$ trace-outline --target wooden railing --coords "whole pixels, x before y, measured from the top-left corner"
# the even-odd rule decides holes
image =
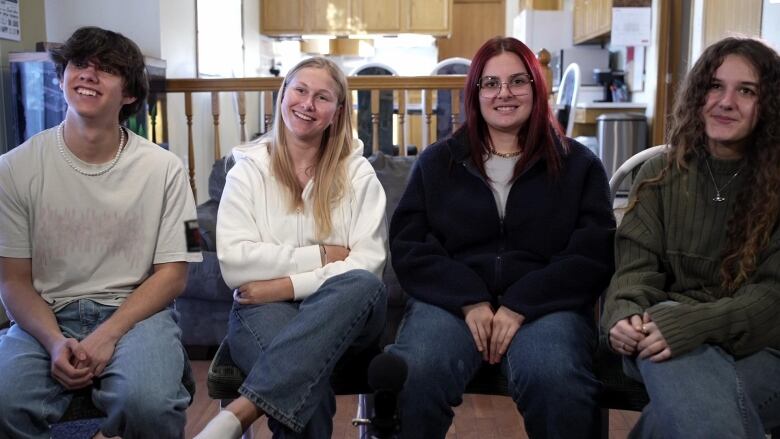
[[[465,75],[411,77],[395,76],[352,76],[348,78],[349,91],[369,91],[371,96],[370,108],[372,131],[372,150],[376,152],[379,148],[380,92],[387,90],[393,91],[394,111],[395,119],[393,125],[399,154],[406,155],[408,146],[413,142],[421,148],[436,140],[433,99],[435,90],[450,90],[451,127],[453,131],[459,127],[460,92],[465,84]],[[225,93],[236,93],[237,111],[239,126],[240,142],[247,142],[246,126],[247,108],[246,110],[247,93],[258,93],[264,109],[269,110],[257,115],[262,134],[270,129],[273,115],[270,109],[274,109],[273,93],[278,91],[282,78],[277,77],[218,79],[167,79],[160,93],[153,94],[149,101],[156,110],[158,100],[163,114],[169,114],[165,125],[182,121],[170,121],[179,110],[166,111],[168,96],[175,94],[184,94],[184,117],[187,128],[187,152],[190,183],[195,193],[195,152],[196,144],[193,133],[193,93],[210,93],[213,136],[213,157],[216,162],[224,153],[220,140],[220,96]],[[411,117],[421,117],[421,135],[419,139],[406,138],[407,126]],[[167,142],[165,130],[160,130],[156,123],[157,118],[151,117],[150,138],[157,143]],[[548,85],[551,76],[547,67],[550,55],[542,51],[539,58],[547,72]],[[353,122],[358,112],[353,98]],[[418,96],[417,100],[411,101],[409,96]],[[353,123],[353,128],[357,130],[357,124]]]

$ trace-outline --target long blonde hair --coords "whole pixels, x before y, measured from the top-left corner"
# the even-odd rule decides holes
[[[270,138],[271,169],[285,191],[291,212],[304,207],[302,196],[303,189],[295,175],[293,164],[287,148],[286,136],[281,115],[281,108],[287,86],[299,71],[305,68],[316,68],[325,69],[330,75],[337,87],[336,93],[338,109],[336,117],[332,124],[324,131],[315,166],[313,181],[313,212],[316,230],[316,239],[322,240],[331,235],[333,224],[331,214],[332,209],[344,195],[346,186],[346,160],[352,152],[352,124],[349,115],[352,107],[346,78],[338,66],[332,61],[322,57],[313,57],[301,61],[288,72],[278,92],[272,132],[265,138]]]

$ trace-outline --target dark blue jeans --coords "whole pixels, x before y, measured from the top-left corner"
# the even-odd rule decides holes
[[[239,392],[253,402],[269,416],[269,427],[277,438],[331,438],[332,418],[336,410],[336,402],[330,383],[330,377],[335,365],[349,347],[364,348],[375,342],[384,327],[387,301],[384,285],[376,276],[366,270],[353,270],[329,279],[312,295],[299,302],[283,302],[244,306],[234,303],[230,318],[227,338],[233,360],[247,376]]]
[[[718,346],[703,345],[689,353],[664,361],[655,363],[648,360],[624,359],[624,369],[629,376],[644,382],[651,401],[645,408],[630,437],[637,438],[677,437],[710,439],[727,438],[764,439],[764,429],[768,431],[780,427],[780,351],[767,349],[737,360]]]
[[[592,372],[592,356],[596,341],[593,317],[573,312],[556,312],[522,325],[513,339],[500,365],[508,378],[510,394],[524,418],[526,432],[533,438],[581,438],[598,437],[600,429],[600,417],[597,401],[600,385]],[[402,357],[409,367],[409,375],[400,399],[402,438],[444,438],[452,421],[454,413],[451,407],[461,404],[463,394],[468,383],[483,364],[482,357],[463,318],[452,314],[438,307],[418,301],[410,300],[395,344],[388,347],[388,351]]]

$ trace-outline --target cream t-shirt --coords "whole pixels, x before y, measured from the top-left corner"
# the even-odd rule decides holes
[[[81,169],[92,172],[108,165],[92,165],[81,161],[66,150],[58,151],[56,127],[37,134],[23,144],[0,157],[0,257],[31,258],[33,285],[55,312],[76,299],[88,298],[107,305],[118,305],[149,276],[154,264],[182,261],[195,262],[202,260],[200,253],[187,252],[184,221],[196,219],[195,203],[182,162],[175,155],[132,133],[115,167],[103,175],[89,176],[80,174],[66,162],[63,152]]]

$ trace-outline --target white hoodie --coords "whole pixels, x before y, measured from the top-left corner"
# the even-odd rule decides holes
[[[265,142],[236,147],[232,153],[236,161],[235,166],[229,171],[218,211],[217,232],[217,253],[223,277],[228,286],[235,288],[251,281],[290,277],[294,288],[294,299],[300,300],[314,293],[329,278],[353,269],[369,270],[381,279],[388,252],[387,226],[385,215],[386,197],[383,189],[371,165],[362,155],[363,143],[355,138],[353,152],[346,162],[348,183],[343,197],[333,209],[331,216],[333,226],[331,235],[322,241],[315,240],[315,223],[313,215],[312,180],[307,183],[302,194],[304,205],[298,212],[290,212],[283,190],[271,173],[269,143]],[[321,264],[319,244],[344,246],[350,249],[349,256],[343,261]]]

